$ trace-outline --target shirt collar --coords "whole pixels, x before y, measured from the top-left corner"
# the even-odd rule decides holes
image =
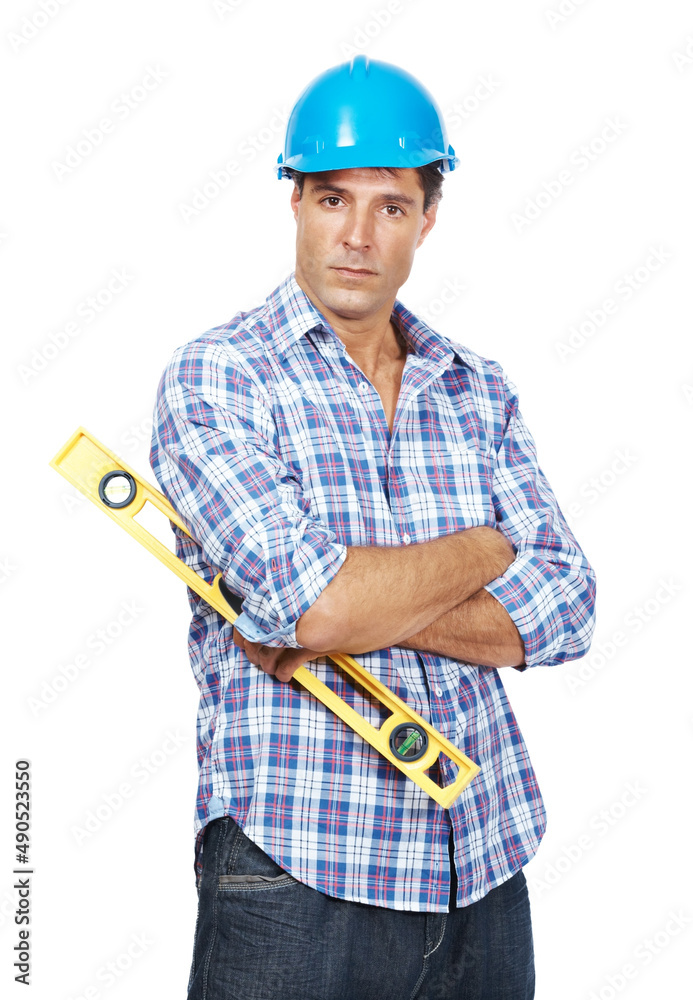
[[[318,328],[338,339],[328,321],[315,306],[299,285],[294,272],[289,275],[267,298],[268,322],[271,331],[273,347],[280,357],[286,356],[297,344],[306,333]],[[433,330],[404,306],[399,300],[395,300],[392,314],[410,347],[422,360],[448,367],[455,359],[475,370],[474,355],[465,348],[448,340]]]
[[[455,359],[475,371],[475,355],[462,346],[452,342],[435,331],[406,308],[397,298],[393,308],[393,316],[398,322],[401,329],[411,348],[424,359],[429,359],[438,364],[444,361],[447,368]]]

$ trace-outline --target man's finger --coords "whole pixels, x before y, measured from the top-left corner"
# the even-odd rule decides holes
[[[239,642],[239,646],[243,649],[251,663],[258,665],[260,664],[261,652],[264,648],[261,643],[252,642],[242,637],[243,641],[243,646]]]
[[[286,662],[281,664],[276,668],[275,675],[276,679],[282,682],[287,682],[291,680],[295,671],[302,663],[294,661],[295,662]]]
[[[278,660],[284,651],[282,647],[269,647],[261,646],[258,655],[258,664],[261,669],[272,676],[276,675],[275,674]]]
[[[284,650],[284,654],[278,662],[276,667],[275,678],[283,682],[288,682],[293,676],[298,667],[307,663],[320,654],[307,648],[293,648]]]

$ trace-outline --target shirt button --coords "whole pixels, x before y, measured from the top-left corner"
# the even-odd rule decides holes
[[[443,693],[443,689],[440,685],[436,685],[434,688],[434,692],[437,697],[442,697]]]
[[[368,383],[366,382],[361,382],[358,387],[359,391],[363,393],[363,392],[367,391],[368,387]]]
[[[402,535],[402,540],[405,545],[406,545],[410,544],[411,540],[410,536],[407,534]]]

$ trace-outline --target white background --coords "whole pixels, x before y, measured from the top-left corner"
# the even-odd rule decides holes
[[[294,266],[290,184],[273,175],[284,116],[309,79],[360,50],[407,68],[429,87],[445,112],[461,168],[446,178],[437,226],[421,251],[400,298],[451,337],[500,362],[515,382],[546,473],[599,579],[598,624],[591,654],[581,662],[506,678],[546,799],[550,829],[527,871],[533,908],[539,1000],[689,998],[693,912],[690,857],[690,766],[693,720],[687,628],[690,620],[689,441],[693,399],[691,296],[693,10],[680,0],[468,3],[407,0],[330,6],[316,0],[208,2],[129,0],[101,3],[10,0],[0,14],[3,155],[0,254],[6,367],[3,382],[4,531],[0,551],[5,643],[0,766],[0,974],[17,996],[27,995],[13,982],[13,763],[28,756],[33,770],[32,995],[35,999],[185,997],[195,918],[192,822],[196,780],[194,737],[197,692],[186,657],[187,605],[183,584],[48,467],[49,459],[82,424],[148,479],[150,415],[159,375],[176,346],[258,304]],[[90,322],[86,301],[107,288],[115,270],[125,278]],[[242,167],[222,190],[209,183],[233,159]],[[107,117],[113,125],[91,148],[85,137]],[[97,629],[110,629],[108,645],[98,652]],[[88,665],[69,669],[81,653]]]

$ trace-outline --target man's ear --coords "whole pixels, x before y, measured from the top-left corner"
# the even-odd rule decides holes
[[[300,201],[300,193],[297,185],[294,182],[293,190],[291,196],[291,205],[295,219],[298,220],[298,208]]]
[[[423,215],[424,220],[420,236],[416,245],[416,250],[420,247],[424,240],[435,224],[437,216],[437,204],[432,204]]]

